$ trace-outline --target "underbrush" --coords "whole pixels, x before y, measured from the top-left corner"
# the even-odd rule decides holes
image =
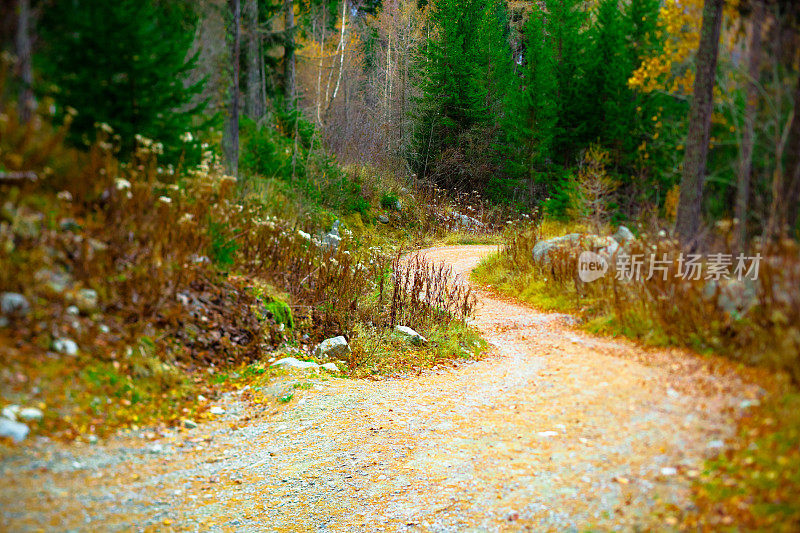
[[[610,263],[606,275],[595,281],[584,283],[578,278],[577,257],[583,250],[598,251],[609,244],[609,238],[586,235],[575,240],[573,245],[558,245],[538,260],[534,260],[533,249],[543,238],[541,228],[534,224],[515,224],[507,231],[502,251],[486,259],[474,272],[477,280],[544,309],[577,314],[588,330],[596,333],[628,336],[650,344],[686,346],[699,351],[712,351],[751,364],[788,372],[796,381],[800,380],[800,294],[796,289],[800,284],[800,260],[797,243],[787,239],[764,247],[754,243],[752,251],[745,255],[743,275],[754,265],[750,257],[759,256],[757,277],[753,271],[742,280],[707,277],[710,259],[720,254],[727,259],[731,279],[738,264],[737,255],[728,244],[733,240],[724,234],[720,234],[716,247],[699,260],[700,275],[684,277],[680,272],[682,253],[688,258],[676,241],[665,236],[643,234],[621,248],[616,255],[607,257]],[[642,258],[640,281],[629,280],[618,274],[623,255]]]
[[[213,152],[207,148],[201,165],[186,169],[163,168],[157,159],[163,147],[151,140],[138,139],[139,149],[127,163],[115,156],[117,138],[101,124],[98,140],[87,152],[63,144],[68,125],[57,129],[42,115],[23,125],[18,122],[10,105],[0,117],[0,171],[15,177],[1,181],[0,242],[0,293],[18,293],[27,305],[4,315],[0,331],[0,403],[43,407],[44,421],[32,429],[66,438],[105,434],[115,429],[205,416],[198,394],[212,397],[217,386],[209,376],[259,364],[269,354],[286,345],[298,346],[300,357],[309,358],[317,341],[343,334],[353,346],[354,356],[345,364],[353,376],[435,365],[443,360],[480,356],[477,333],[465,325],[475,297],[447,271],[417,259],[402,261],[396,246],[375,246],[366,225],[374,184],[364,188],[346,172],[317,181],[342,195],[339,200],[323,199],[327,190],[317,190],[319,203],[309,202],[317,216],[307,216],[306,191],[292,198],[296,211],[223,173]],[[404,345],[390,333],[394,325],[410,326],[429,338],[425,346]],[[334,218],[343,220],[338,242],[326,234]],[[367,350],[377,339],[386,339],[386,346]],[[277,217],[283,208],[295,217]],[[312,187],[316,180],[296,175]],[[396,216],[412,216],[407,207]],[[363,206],[347,204],[360,198]],[[268,183],[287,183],[283,177]]]

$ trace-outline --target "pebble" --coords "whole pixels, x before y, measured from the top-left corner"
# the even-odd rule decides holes
[[[677,469],[673,467],[664,467],[660,469],[661,474],[664,476],[672,476],[677,474]]]
[[[214,415],[221,415],[225,413],[225,409],[219,406],[212,406],[209,410],[210,413]]]
[[[549,430],[551,431],[542,431],[537,433],[538,436],[543,437],[547,437],[556,436],[559,434],[555,431]]]
[[[77,345],[73,340],[66,338],[59,338],[54,340],[52,344],[52,349],[57,352],[71,356],[74,356],[78,354],[79,349]]]
[[[43,417],[43,412],[37,408],[31,407],[27,407],[19,410],[17,415],[21,420],[28,421],[40,421]]]
[[[7,437],[12,439],[16,443],[23,441],[27,436],[29,432],[28,426],[22,423],[11,420],[7,418],[0,418],[0,437]]]
[[[184,427],[188,429],[193,429],[198,427],[198,425],[195,421],[188,419],[184,419],[183,422]]]
[[[2,409],[2,411],[0,414],[2,417],[13,421],[17,421],[17,415],[20,410],[20,405],[8,405]]]
[[[719,449],[724,448],[725,444],[724,441],[720,440],[716,439],[718,440],[713,440],[708,442],[707,447],[711,449]]]
[[[31,308],[29,302],[22,294],[13,292],[4,292],[0,297],[0,310],[3,315],[11,315],[22,316],[27,314]]]

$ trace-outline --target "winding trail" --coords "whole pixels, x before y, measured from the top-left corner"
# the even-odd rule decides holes
[[[651,510],[658,499],[682,507],[688,505],[688,485],[705,457],[716,452],[732,431],[743,401],[757,397],[760,389],[741,380],[726,362],[677,350],[647,350],[625,341],[593,337],[571,327],[568,316],[541,313],[481,290],[474,323],[495,349],[486,360],[428,372],[412,378],[375,381],[303,378],[312,388],[298,391],[288,405],[258,404],[232,393],[220,402],[227,414],[198,428],[148,440],[137,437],[119,437],[101,445],[65,446],[39,443],[0,466],[0,521],[11,530],[102,529],[269,531],[569,531],[653,528]],[[428,258],[452,265],[455,271],[466,275],[493,246],[460,246],[427,250]]]

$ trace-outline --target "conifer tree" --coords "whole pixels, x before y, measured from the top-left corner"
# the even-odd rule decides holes
[[[44,45],[40,56],[42,69],[51,85],[43,88],[65,109],[68,105],[79,112],[70,130],[76,140],[93,141],[96,123],[108,123],[121,137],[121,152],[124,157],[135,148],[137,134],[162,142],[167,149],[166,158],[176,159],[182,152],[180,137],[192,129],[193,119],[198,110],[197,96],[202,88],[202,82],[187,84],[187,77],[195,62],[195,57],[186,58],[193,42],[196,18],[189,4],[180,2],[163,3],[152,0],[57,0],[44,11],[41,30]]]

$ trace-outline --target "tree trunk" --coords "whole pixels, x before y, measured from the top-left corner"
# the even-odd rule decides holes
[[[741,150],[738,173],[737,196],[735,215],[738,220],[737,241],[739,251],[743,253],[746,249],[747,243],[747,220],[750,183],[752,168],[752,157],[754,145],[754,125],[757,109],[761,48],[761,30],[763,14],[763,4],[761,0],[754,0],[752,13],[750,17],[751,21],[749,40],[748,79]]]
[[[713,91],[717,62],[724,0],[705,0],[700,40],[696,62],[696,74],[689,120],[689,124],[677,212],[675,232],[683,242],[692,242],[696,238],[701,224],[701,215],[705,175],[713,107]]]
[[[295,26],[294,19],[294,15],[293,0],[285,0],[284,9],[285,7],[285,31],[287,33],[284,46],[285,50],[284,57],[284,84],[285,98],[287,101],[287,105],[292,106],[294,103],[296,89],[295,72],[295,43],[294,30]]]
[[[798,212],[800,209],[800,76],[798,76],[797,84],[794,92],[794,106],[792,123],[787,140],[788,155],[787,162],[787,179],[783,190],[784,204],[786,211],[784,219],[790,231],[794,231],[798,220]]]
[[[264,115],[264,97],[261,91],[262,81],[261,69],[260,36],[258,25],[258,0],[245,0],[244,17],[244,22],[247,35],[247,90],[246,113],[250,118],[257,121]]]
[[[229,0],[232,16],[230,31],[232,31],[231,56],[233,69],[231,85],[231,106],[225,132],[224,147],[229,173],[235,177],[238,176],[239,142],[239,119],[240,93],[239,86],[240,64],[240,27],[241,19],[240,0]]]
[[[18,108],[19,120],[24,123],[27,123],[31,116],[32,111],[35,104],[33,95],[32,86],[33,75],[32,74],[31,21],[31,17],[30,0],[19,0],[16,45],[16,49],[18,65],[18,71],[21,84],[18,102]]]

